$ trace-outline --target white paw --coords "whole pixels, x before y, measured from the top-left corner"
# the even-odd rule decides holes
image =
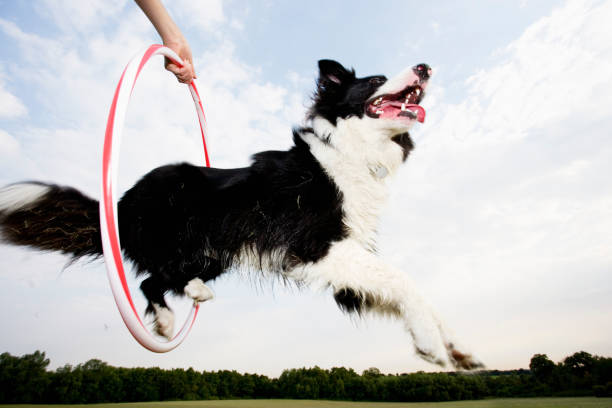
[[[449,339],[449,334],[445,332],[440,321],[431,310],[421,312],[415,319],[414,317],[406,321],[406,327],[412,335],[416,352],[419,356],[427,361],[437,364],[443,367],[450,366],[460,370],[472,370],[483,367],[484,365],[456,342]]]
[[[453,365],[456,369],[473,370],[479,368],[485,368],[484,364],[474,356],[466,350],[456,345],[455,343],[449,342],[446,346],[450,360]]]
[[[444,367],[448,366],[451,362],[437,323],[432,317],[422,313],[422,315],[417,317],[412,317],[406,321],[406,328],[412,336],[416,353],[422,358],[427,361]]]
[[[171,339],[174,332],[174,315],[172,311],[166,307],[161,306],[153,303],[153,305],[155,312],[155,319],[154,324],[155,332],[160,335],[168,339]]]
[[[214,294],[210,288],[199,278],[195,278],[188,282],[184,289],[184,293],[193,300],[197,302],[203,302],[214,298]]]

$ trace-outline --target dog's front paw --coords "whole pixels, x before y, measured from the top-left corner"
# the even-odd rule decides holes
[[[210,288],[199,278],[195,278],[188,282],[184,289],[184,293],[193,300],[197,302],[203,302],[214,298],[214,294]]]
[[[155,313],[154,328],[156,333],[170,340],[174,332],[174,315],[172,311],[166,307],[155,304],[153,306]]]
[[[451,362],[437,323],[431,316],[425,314],[416,319],[411,317],[406,323],[406,328],[412,336],[416,353],[420,357],[427,361],[441,366],[446,368]]]
[[[416,352],[419,356],[427,361],[437,364],[443,367],[451,366],[458,370],[472,370],[484,367],[485,365],[455,341],[451,339],[449,332],[446,331],[441,322],[432,310],[428,306],[422,305],[418,308],[412,308],[405,322],[406,328],[412,335]]]
[[[484,368],[484,364],[471,354],[464,350],[462,351],[458,346],[451,342],[448,342],[446,346],[450,360],[453,365],[456,369],[465,370],[474,370],[480,368]]]

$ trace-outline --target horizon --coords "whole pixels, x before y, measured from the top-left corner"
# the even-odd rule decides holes
[[[364,375],[365,372],[375,369],[381,371],[376,367],[370,367],[366,368],[360,372],[350,367],[338,366],[327,368],[318,367],[318,365],[297,367],[290,367],[283,369],[281,373],[276,376],[272,376],[255,372],[243,372],[236,370],[221,369],[212,371],[206,370],[197,370],[191,366],[186,367],[164,368],[156,366],[151,366],[145,367],[141,366],[133,367],[126,367],[109,364],[105,361],[94,357],[90,359],[76,364],[71,364],[55,365],[51,364],[51,360],[47,358],[50,362],[49,366],[56,367],[50,371],[55,371],[69,365],[73,368],[87,363],[91,361],[99,361],[110,366],[117,368],[160,368],[164,370],[169,370],[180,369],[187,370],[192,369],[199,372],[235,371],[242,375],[262,375],[274,379],[278,379],[285,371],[298,370],[306,370],[315,369],[330,370],[338,368],[344,368],[348,370],[352,370],[359,375]],[[464,374],[468,375],[473,374],[496,372],[531,371],[530,366],[524,367],[505,369],[500,369],[487,367],[483,367],[469,371],[460,369],[450,370],[443,370],[441,367],[439,371],[425,371],[421,370],[408,372],[384,373],[380,372],[381,375],[397,376],[424,373],[441,373]],[[605,356],[593,354],[583,350],[578,350],[558,361],[550,360],[557,366],[561,366],[567,358],[579,353],[586,353],[595,358],[612,359],[612,356]],[[42,353],[46,358],[47,352],[39,350],[36,350],[17,356],[7,353],[13,357],[22,358],[27,355],[33,355],[36,353]],[[548,358],[547,353],[536,353],[531,358],[542,355]]]

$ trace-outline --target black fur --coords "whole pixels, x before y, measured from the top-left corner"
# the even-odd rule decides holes
[[[135,266],[137,273],[148,275],[140,287],[149,301],[148,312],[154,303],[165,306],[164,294],[169,291],[182,295],[186,283],[197,277],[208,282],[236,265],[249,253],[260,262],[260,268],[280,272],[305,263],[314,262],[325,256],[333,242],[343,239],[347,234],[343,219],[343,195],[311,153],[301,134],[314,133],[312,128],[300,128],[293,131],[294,146],[289,151],[268,151],[255,154],[251,166],[237,169],[222,169],[199,167],[184,163],[160,167],[147,174],[122,197],[118,205],[120,237],[124,254]],[[97,202],[74,189],[50,185],[50,191],[33,206],[0,216],[0,227],[6,242],[47,250],[57,250],[71,255],[74,259],[84,256],[98,256],[102,255]],[[338,118],[363,117],[366,100],[387,80],[384,76],[356,78],[355,73],[332,60],[322,60],[310,117],[321,116],[335,124]],[[357,301],[348,291],[335,295],[339,305],[348,311],[360,311]],[[406,133],[393,139],[403,148],[405,157],[413,145]],[[326,135],[318,135],[323,141]]]
[[[180,294],[189,280],[198,277],[205,281],[213,279],[229,268],[236,266],[240,256],[247,252],[254,254],[262,263],[261,267],[279,272],[307,262],[313,262],[325,256],[332,242],[342,239],[346,235],[342,221],[342,195],[314,158],[296,131],[294,138],[296,145],[288,151],[269,151],[256,154],[250,167],[238,169],[218,169],[192,166],[186,163],[161,167],[144,176],[133,188],[126,192],[119,204],[120,235],[125,255],[134,262],[139,272],[150,274],[142,289],[152,296],[157,288],[160,292],[171,290]],[[157,294],[159,305],[164,305]],[[266,261],[271,257],[275,262]]]
[[[334,293],[334,298],[337,304],[342,311],[349,313],[356,313],[361,314],[365,302],[363,298],[350,288],[344,288]]]
[[[405,132],[392,137],[391,141],[393,141],[402,147],[403,155],[404,162],[407,158],[410,152],[414,147],[414,145],[411,138],[410,139],[409,133]]]

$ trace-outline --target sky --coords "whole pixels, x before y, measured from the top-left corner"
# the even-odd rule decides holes
[[[612,356],[612,141],[612,50],[612,1],[441,1],[429,4],[419,1],[267,1],[175,0],[165,4],[191,45],[209,126],[208,140],[212,166],[227,168],[245,166],[254,152],[291,146],[291,127],[302,124],[315,85],[317,60],[329,57],[355,69],[358,75],[393,74],[423,61],[435,69],[425,101],[427,121],[411,132],[417,146],[392,184],[391,197],[380,226],[380,256],[409,274],[452,331],[489,369],[527,368],[532,355],[543,352],[556,362],[579,350]],[[346,366],[359,372],[373,366],[386,373],[440,370],[414,356],[411,340],[397,321],[373,318],[348,318],[336,306],[330,293],[290,287],[249,274],[230,273],[210,284],[217,298],[203,305],[191,334],[179,348],[167,354],[149,353],[131,338],[114,305],[102,260],[81,261],[67,267],[65,256],[0,245],[0,351],[18,355],[43,350],[51,360],[52,368],[97,358],[117,366],[193,367],[198,370],[233,370],[277,376],[286,368]],[[131,0],[40,0],[35,2],[0,0],[0,185],[23,180],[39,180],[71,185],[99,199],[102,142],[108,111],[122,69],[136,52],[160,40],[148,21]],[[127,189],[141,176],[158,165],[180,161],[204,163],[196,118],[189,92],[164,70],[161,58],[146,65],[131,99],[121,151],[120,189]],[[171,300],[180,325],[190,308],[187,301]],[[146,306],[134,279],[131,286],[141,311]]]

